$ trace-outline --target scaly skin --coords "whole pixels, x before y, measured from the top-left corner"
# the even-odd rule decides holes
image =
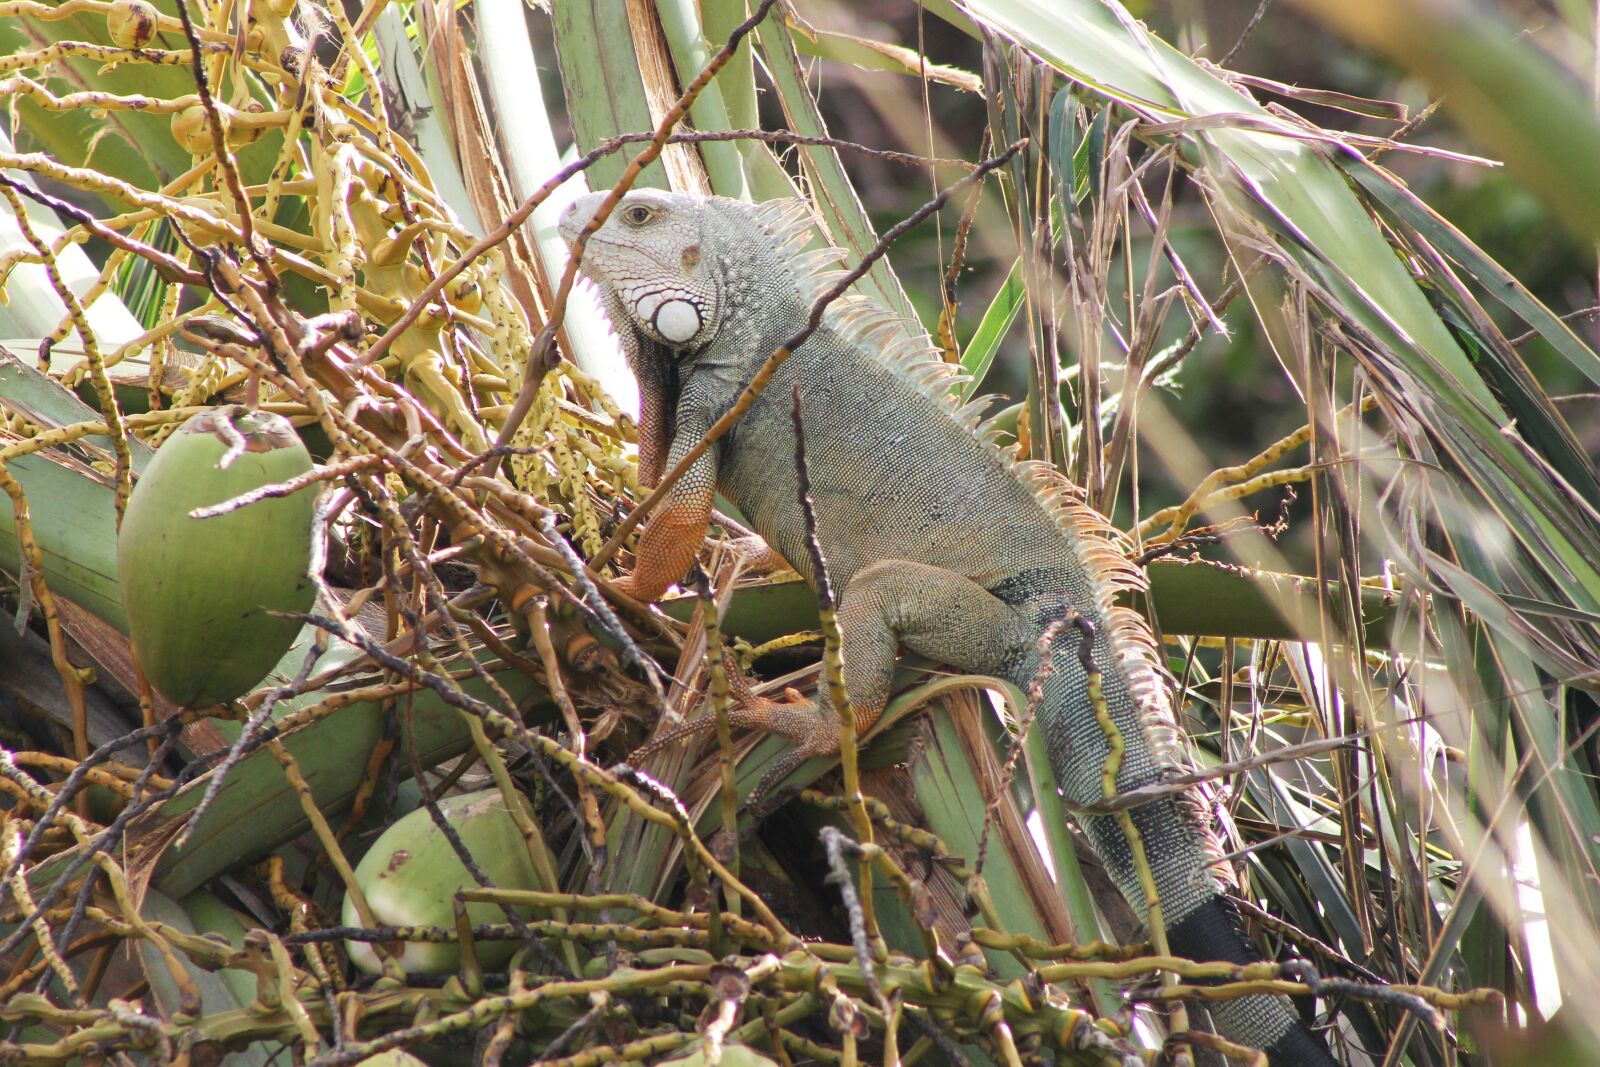
[[[814,581],[798,494],[791,391],[801,389],[817,533],[836,589],[846,682],[859,732],[875,722],[889,698],[896,650],[902,647],[969,672],[997,675],[1025,688],[1039,669],[1041,635],[1071,612],[1093,624],[1089,656],[1102,678],[1104,707],[1126,747],[1115,782],[1118,792],[1155,784],[1181,764],[1173,719],[1148,630],[1138,616],[1111,603],[1116,592],[1142,582],[1102,519],[1080,503],[1074,490],[1041,465],[1020,463],[988,442],[974,412],[949,402],[947,367],[930,365],[883,313],[859,302],[831,308],[822,326],[788,359],[733,429],[691,465],[641,531],[636,568],[619,586],[638,600],[656,600],[686,573],[699,551],[717,489],[731,499],[772,548]],[[809,230],[800,209],[635,190],[589,239],[582,267],[600,291],[641,387],[640,482],[654,486],[730,407],[767,358],[805,323],[821,281],[813,255],[796,252]],[[1134,809],[1173,951],[1200,960],[1257,960],[1211,870],[1218,853],[1190,798],[1166,798]],[[1089,698],[1078,629],[1066,627],[1049,650],[1053,664],[1038,717],[1055,775],[1067,799],[1082,808],[1103,801],[1102,773],[1111,745]],[[1255,996],[1216,1006],[1218,1027],[1233,1040],[1267,1049],[1274,1067],[1335,1063],[1283,998]],[[792,705],[744,699],[733,712],[733,723],[787,736],[796,746],[751,800],[806,757],[838,752],[838,725],[824,695]],[[1080,821],[1130,905],[1147,915],[1129,842],[1113,816],[1085,816]],[[604,193],[573,203],[560,222],[569,243],[586,227]]]

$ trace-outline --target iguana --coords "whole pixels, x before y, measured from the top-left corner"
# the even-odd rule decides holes
[[[1112,602],[1116,593],[1143,583],[1111,527],[1048,465],[1018,460],[993,443],[976,405],[952,402],[949,365],[909,339],[898,321],[860,297],[832,304],[821,327],[785,361],[748,412],[673,485],[641,532],[635,569],[615,586],[643,602],[656,600],[695,563],[718,489],[745,515],[762,538],[809,581],[815,579],[798,492],[793,389],[803,396],[805,448],[818,537],[838,599],[845,677],[858,731],[870,727],[886,705],[899,646],[969,672],[996,675],[1026,688],[1039,669],[1041,636],[1074,611],[1091,625],[1059,628],[1038,721],[1055,776],[1067,799],[1081,809],[1101,803],[1109,735],[1098,723],[1080,657],[1084,630],[1093,635],[1087,654],[1102,676],[1104,704],[1127,747],[1115,782],[1119,792],[1159,783],[1182,763],[1177,731],[1149,629],[1137,614]],[[831,284],[837,251],[803,252],[814,231],[803,202],[750,203],[637,189],[588,238],[580,266],[599,291],[641,388],[639,482],[653,487],[732,405],[769,356],[807,322],[813,300]],[[1132,809],[1154,876],[1172,952],[1199,960],[1258,961],[1214,875],[1219,852],[1191,797],[1169,795]],[[1236,1041],[1266,1049],[1274,1067],[1334,1064],[1325,1046],[1302,1025],[1286,997],[1254,996],[1213,1006],[1219,1029]],[[747,700],[731,713],[734,724],[777,733],[796,742],[780,773],[807,757],[838,752],[838,721],[823,695],[805,704]],[[1147,914],[1128,843],[1116,817],[1086,814],[1079,820],[1116,883],[1141,917]],[[570,245],[586,229],[606,193],[577,199],[562,216],[559,228]]]

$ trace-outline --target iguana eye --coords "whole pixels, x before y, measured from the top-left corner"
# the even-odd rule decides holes
[[[638,226],[645,224],[656,216],[656,210],[644,205],[636,204],[624,209],[622,213],[623,220],[631,225]]]

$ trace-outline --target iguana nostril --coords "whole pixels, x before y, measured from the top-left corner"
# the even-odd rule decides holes
[[[588,216],[588,212],[581,210],[582,200],[577,200],[567,206],[560,215],[557,226],[558,231],[563,240],[570,245],[582,228]]]
[[[557,224],[558,232],[564,241],[570,246],[592,217],[597,207],[607,194],[603,193],[591,193],[577,198],[562,211]]]

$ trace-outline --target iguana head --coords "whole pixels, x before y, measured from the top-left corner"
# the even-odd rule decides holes
[[[633,327],[652,340],[673,349],[694,349],[706,344],[716,335],[723,304],[720,280],[712,266],[717,248],[708,224],[707,199],[657,190],[633,190],[624,196],[602,226],[588,238],[581,267],[609,299],[614,311],[629,320],[616,325]],[[560,217],[559,231],[570,247],[608,194],[598,191],[575,200]]]

